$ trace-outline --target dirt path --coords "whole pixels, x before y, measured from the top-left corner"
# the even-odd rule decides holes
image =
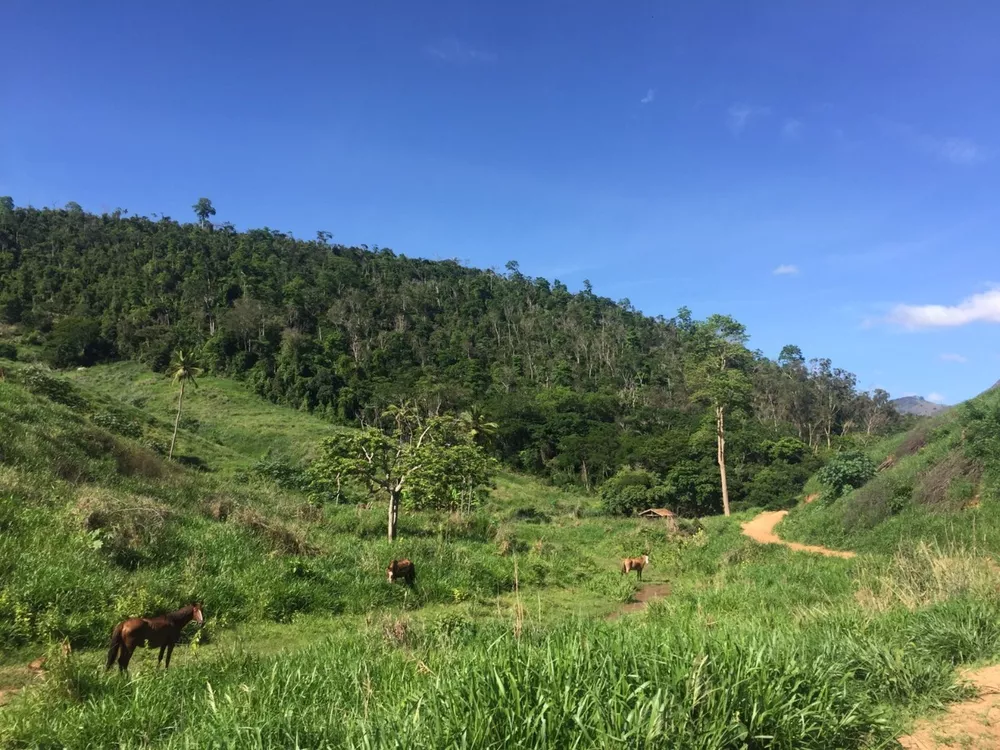
[[[1000,665],[993,665],[962,675],[978,689],[979,697],[968,701],[952,704],[942,716],[920,721],[912,734],[898,739],[905,750],[954,750],[970,748],[1000,748]]]
[[[793,550],[813,553],[828,556],[846,558],[855,558],[855,552],[835,550],[824,547],[784,541],[774,533],[774,528],[789,511],[785,510],[761,513],[748,522],[742,524],[743,533],[747,536],[762,544],[783,544]]]
[[[607,616],[606,620],[613,620],[617,619],[624,614],[632,613],[644,609],[649,601],[670,595],[670,584],[668,583],[642,585],[636,593],[634,601],[625,604]]]

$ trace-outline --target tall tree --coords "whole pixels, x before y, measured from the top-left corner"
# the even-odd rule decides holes
[[[211,200],[202,196],[192,207],[199,220],[200,225],[206,228],[210,226],[209,219],[216,215],[216,211],[212,204]]]
[[[753,388],[745,371],[752,357],[745,345],[748,338],[744,326],[728,316],[713,315],[695,328],[693,354],[695,359],[692,375],[697,387],[695,398],[710,405],[714,412],[716,427],[717,459],[720,475],[723,509],[725,515],[730,516],[730,508],[726,461],[726,414],[747,408]]]
[[[171,376],[174,383],[179,385],[179,396],[174,428],[168,455],[168,459],[172,459],[181,414],[185,388],[188,383],[197,388],[197,377],[201,374],[202,370],[196,366],[188,354],[182,350],[178,350],[171,365]]]

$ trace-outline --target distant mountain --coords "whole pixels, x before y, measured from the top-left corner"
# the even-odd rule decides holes
[[[900,414],[920,416],[932,416],[952,408],[949,406],[940,404],[929,401],[922,397],[918,396],[907,396],[891,400],[890,402]]]

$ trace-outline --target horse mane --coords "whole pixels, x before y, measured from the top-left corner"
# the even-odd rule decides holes
[[[185,618],[193,618],[195,605],[189,604],[177,610],[164,615],[165,618],[172,622],[176,622]]]

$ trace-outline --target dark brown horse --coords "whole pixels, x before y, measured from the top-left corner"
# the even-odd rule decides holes
[[[649,564],[649,555],[643,555],[642,557],[632,558],[626,558],[622,560],[621,569],[621,573],[624,575],[633,570],[637,571],[638,580],[641,581],[643,568]]]
[[[192,619],[200,624],[204,622],[201,603],[194,603],[168,614],[146,618],[131,618],[117,625],[113,632],[107,660],[106,669],[111,669],[117,656],[120,671],[125,672],[134,651],[138,646],[145,645],[152,648],[160,647],[158,666],[162,662],[166,651],[166,668],[169,668],[172,652],[182,630]]]
[[[387,570],[388,583],[392,583],[398,580],[402,581],[409,586],[413,585],[416,577],[414,564],[408,559],[392,560]]]

